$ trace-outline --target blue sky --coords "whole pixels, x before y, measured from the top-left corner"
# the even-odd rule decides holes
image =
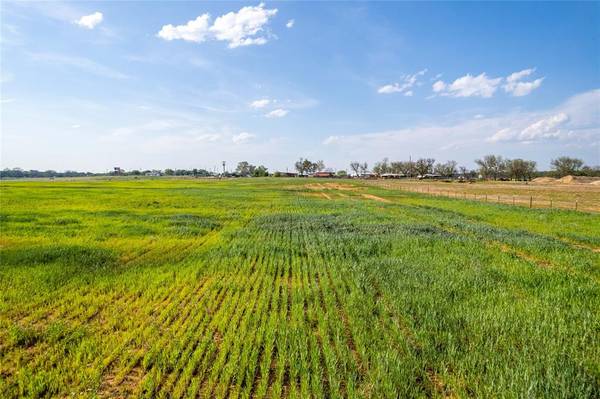
[[[600,165],[600,3],[465,3],[253,2],[102,2],[42,3],[2,1],[1,6],[1,167],[104,171],[115,166],[126,168],[215,168],[224,159],[230,166],[242,160],[264,164],[272,170],[291,168],[297,158],[323,159],[328,167],[346,169],[350,161],[401,160],[426,156],[471,167],[474,159],[490,153],[536,160],[543,170],[552,158],[562,155],[579,156],[592,165]]]

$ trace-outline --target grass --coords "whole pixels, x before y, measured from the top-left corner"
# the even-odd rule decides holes
[[[0,187],[0,397],[229,397],[240,398],[373,397],[600,397],[600,215],[581,212],[531,209],[430,196],[369,186],[361,182],[325,183],[314,179],[264,179],[226,180],[150,180],[1,182]]]
[[[480,181],[473,183],[448,182],[431,180],[422,180],[402,179],[400,180],[368,180],[367,184],[380,187],[384,187],[391,190],[401,190],[424,193],[437,196],[442,196],[514,205],[526,207],[550,209],[555,208],[572,210],[576,209],[588,212],[600,212],[600,185],[576,183],[568,184],[543,184],[532,182],[524,182]]]

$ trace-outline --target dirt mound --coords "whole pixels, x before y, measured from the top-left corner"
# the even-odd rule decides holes
[[[600,180],[597,180],[590,183],[592,185],[596,185],[600,186]]]
[[[555,183],[557,179],[550,177],[539,177],[532,180],[532,183],[547,184]]]
[[[577,181],[577,180],[574,176],[570,175],[567,175],[557,180],[558,183],[567,184],[571,184]]]
[[[597,185],[600,178],[596,177],[577,176],[568,175],[561,178],[556,179],[551,177],[539,177],[532,180],[532,183],[543,184],[592,184]]]
[[[576,176],[568,175],[566,176],[561,178],[557,180],[557,183],[566,184],[596,184],[596,182],[600,181],[600,178],[596,177],[580,176]]]

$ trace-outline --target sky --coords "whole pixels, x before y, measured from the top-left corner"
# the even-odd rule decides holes
[[[1,1],[0,6],[0,168],[106,171],[116,166],[126,169],[203,168],[218,171],[223,160],[231,171],[240,160],[267,166],[270,171],[291,169],[299,157],[323,161],[331,169],[348,169],[351,161],[374,163],[382,159],[403,160],[431,157],[439,161],[456,160],[461,166],[474,167],[474,160],[488,154],[537,160],[539,169],[548,169],[551,159],[564,155],[582,158],[588,165],[600,165],[600,2],[541,3],[271,2],[43,2]]]

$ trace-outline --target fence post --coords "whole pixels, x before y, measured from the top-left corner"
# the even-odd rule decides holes
[[[578,202],[576,199],[575,204],[575,210],[579,209],[578,208]]]
[[[533,200],[531,195],[530,197],[529,208],[532,208],[532,200]]]

